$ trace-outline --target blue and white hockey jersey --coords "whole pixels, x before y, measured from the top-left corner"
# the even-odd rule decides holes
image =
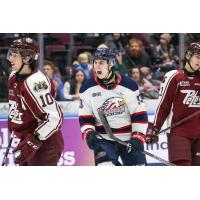
[[[98,115],[98,109],[103,110],[106,117],[112,130],[113,134],[121,140],[126,141],[130,139],[131,133],[136,131],[141,133],[146,134],[146,130],[148,125],[148,118],[146,109],[143,102],[141,101],[137,84],[133,80],[128,77],[118,75],[117,80],[115,84],[111,90],[106,89],[104,85],[103,85],[95,78],[90,79],[81,87],[80,92],[81,101],[80,99],[79,120],[81,128],[81,131],[83,134],[86,129],[90,128],[100,133],[102,137],[106,139],[111,140],[108,135],[107,135]]]

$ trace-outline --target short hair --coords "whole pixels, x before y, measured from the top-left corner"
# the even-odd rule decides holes
[[[161,34],[160,38],[161,37],[166,38],[164,39],[168,41],[168,44],[171,40],[171,35],[168,33],[165,33]]]

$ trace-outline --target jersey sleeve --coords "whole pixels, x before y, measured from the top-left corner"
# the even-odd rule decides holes
[[[51,82],[44,76],[43,76],[39,74],[39,77],[33,77],[29,79],[28,79],[24,82],[24,86],[22,94],[22,99],[24,102],[28,107],[34,116],[38,121],[39,126],[36,128],[35,133],[37,133],[40,140],[45,140],[49,138],[52,134],[59,130],[60,126],[61,126],[63,118],[61,110],[57,103],[52,95],[53,93],[52,89],[53,89]]]
[[[139,132],[145,134],[146,134],[146,130],[148,125],[148,118],[147,111],[143,102],[143,101],[140,96],[139,91],[137,88],[136,90],[132,91],[134,90],[129,91],[127,102],[127,105],[130,113],[132,128],[132,132]]]
[[[91,129],[95,130],[95,119],[92,109],[90,105],[89,98],[87,96],[86,92],[82,93],[80,95],[79,115],[79,121],[81,129],[81,132],[84,133],[84,131],[90,128]]]
[[[174,99],[177,90],[178,84],[176,78],[175,78],[178,72],[176,71],[178,70],[174,70],[169,72],[165,75],[163,83],[161,85],[159,93],[159,102],[158,107],[157,107],[154,121],[154,125],[160,128],[161,128],[164,122],[168,116],[172,108],[173,99]]]

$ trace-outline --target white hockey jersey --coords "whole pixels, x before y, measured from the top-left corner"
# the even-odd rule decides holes
[[[8,126],[9,130],[14,132],[17,137],[22,139],[26,137],[28,133],[33,133],[38,132],[40,140],[45,140],[49,138],[52,134],[56,133],[60,129],[63,119],[63,115],[61,110],[59,106],[53,97],[55,92],[54,89],[53,82],[46,77],[42,72],[36,71],[28,76],[24,79],[18,82],[16,80],[16,74],[12,73],[10,77],[8,82],[9,88],[9,105]]]
[[[89,80],[81,87],[80,92],[81,101],[80,99],[79,120],[81,128],[81,131],[83,134],[86,129],[90,128],[100,133],[102,137],[106,139],[111,140],[108,135],[107,135],[98,115],[98,109],[103,110],[106,117],[112,130],[113,134],[121,140],[126,141],[130,139],[131,133],[136,131],[141,133],[146,134],[146,130],[148,125],[148,118],[146,109],[139,95],[138,85],[131,79],[129,77],[118,75],[117,81],[111,90],[106,89],[98,80],[97,78],[93,78]]]

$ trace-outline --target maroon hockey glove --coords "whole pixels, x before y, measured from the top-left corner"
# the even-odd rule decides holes
[[[146,143],[148,144],[157,143],[159,139],[158,137],[160,129],[157,127],[155,127],[153,123],[149,122],[147,130],[146,139]]]
[[[33,134],[29,134],[25,139],[21,141],[18,145],[13,151],[13,152],[15,155],[15,163],[21,165],[26,162],[32,159],[34,156],[37,150],[41,147],[42,143],[43,142],[36,138],[37,137]]]

